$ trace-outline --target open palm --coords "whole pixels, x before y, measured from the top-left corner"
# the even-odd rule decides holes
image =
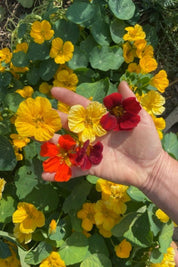
[[[142,187],[151,173],[157,161],[161,155],[162,149],[161,144],[156,129],[152,120],[148,113],[143,108],[139,114],[141,118],[140,123],[131,131],[108,132],[106,135],[99,139],[102,143],[104,148],[103,151],[103,158],[100,164],[93,166],[88,171],[82,171],[80,168],[72,167],[72,176],[76,177],[88,174],[94,175],[114,182],[123,184],[134,185],[138,187]],[[85,107],[89,104],[89,100],[67,89],[63,88],[54,87],[51,92],[55,98],[71,106],[74,105],[79,104]],[[126,82],[121,82],[118,88],[119,93],[123,96],[123,99],[130,97],[135,96],[128,86]],[[42,175],[43,180],[53,181],[55,173],[48,173],[44,172]],[[62,120],[63,127],[67,129],[67,114],[59,112]],[[51,140],[51,142],[57,143],[58,135],[55,135]]]

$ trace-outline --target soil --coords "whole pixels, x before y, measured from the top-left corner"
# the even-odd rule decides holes
[[[30,8],[23,8],[21,4],[16,0],[0,0],[0,49],[11,46],[11,34],[12,32],[16,27],[18,23],[19,19],[23,18],[24,17],[28,14],[30,14],[34,7],[38,6],[44,1],[42,0],[34,0],[34,5]],[[170,117],[169,115],[173,112],[174,112],[175,108],[178,107],[178,74],[177,76],[176,71],[175,69],[175,74],[169,77],[169,72],[168,74],[168,78],[170,82],[170,86],[168,87],[163,95],[165,97],[166,101],[165,107],[165,111],[162,115],[163,118],[166,119]],[[172,131],[176,133],[178,133],[178,117],[177,120],[169,129],[166,129],[166,131]],[[64,0],[63,3],[63,7],[66,8],[70,5],[71,1],[69,0]],[[1,15],[2,11],[3,9],[4,15]],[[164,69],[164,66],[161,67]],[[171,124],[170,121],[169,124]]]

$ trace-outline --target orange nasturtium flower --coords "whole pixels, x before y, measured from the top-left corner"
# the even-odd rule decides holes
[[[23,202],[19,202],[17,208],[17,210],[13,213],[12,218],[13,223],[19,223],[19,230],[21,233],[28,234],[32,233],[37,229],[35,228],[40,227],[44,226],[45,222],[45,218],[43,213],[40,211],[38,211],[34,205],[29,203]]]
[[[156,88],[162,93],[164,93],[166,88],[166,86],[167,88],[169,84],[169,80],[167,78],[167,74],[165,70],[161,70],[151,79],[150,84]]]
[[[149,73],[155,70],[156,70],[158,64],[157,64],[156,60],[152,57],[149,56],[149,55],[145,55],[147,56],[142,57],[139,62],[140,68],[141,66],[141,72],[144,73]]]
[[[59,267],[66,267],[65,263],[61,258],[58,252],[54,251],[52,251],[50,255],[45,259],[43,260],[39,266],[40,267],[51,267],[53,266],[56,267],[54,266]]]
[[[123,36],[124,41],[134,41],[142,39],[145,39],[146,35],[142,28],[143,27],[137,24],[133,27],[127,27],[124,29],[128,32]]]
[[[59,116],[56,110],[53,110],[50,102],[47,98],[41,97],[36,97],[36,99],[30,98],[28,98],[22,102],[21,102],[17,111],[17,117],[15,121],[15,125],[18,133],[22,136],[29,137],[34,137],[36,140],[41,141],[46,141],[52,138],[52,137],[56,131],[60,130],[62,126],[60,117]]]
[[[44,157],[50,157],[44,161],[43,164],[43,168],[45,172],[56,173],[54,177],[55,181],[68,181],[71,177],[72,173],[71,168],[74,162],[74,150],[76,145],[76,141],[69,135],[67,134],[65,135],[61,135],[58,140],[58,144],[57,145],[53,143],[49,142],[45,142],[43,145],[42,143],[40,155]]]
[[[77,217],[81,219],[82,219],[82,225],[81,223],[82,228],[86,231],[91,231],[93,227],[93,226],[95,223],[95,219],[94,217],[95,211],[94,209],[95,203],[84,203],[82,207],[82,209],[77,212]]]
[[[122,258],[128,258],[130,255],[131,249],[132,251],[132,246],[130,242],[128,242],[125,238],[119,245],[115,246],[115,250],[117,257]]]
[[[34,92],[33,88],[30,86],[24,86],[23,89],[17,89],[15,92],[19,94],[24,98],[26,98],[31,97]]]
[[[70,108],[68,116],[68,121],[69,129],[73,132],[78,134],[79,136],[79,140],[83,142],[87,141],[88,140],[89,140],[91,144],[94,140],[95,141],[96,136],[100,137],[106,134],[106,132],[103,128],[100,123],[100,120],[105,113],[106,113],[106,109],[105,108],[101,103],[94,101],[93,100],[86,108],[86,110],[83,106],[79,105],[75,105]]]
[[[73,55],[74,48],[73,44],[69,41],[63,42],[63,40],[61,38],[57,37],[52,40],[52,46],[50,52],[50,57],[54,59],[57,64],[64,64],[66,62],[70,61],[72,59]]]
[[[54,30],[51,29],[51,24],[46,20],[42,20],[44,21],[37,21],[33,22],[31,29],[30,36],[35,40],[33,41],[39,44],[45,43],[44,42],[45,40],[49,40],[53,37],[54,33]]]

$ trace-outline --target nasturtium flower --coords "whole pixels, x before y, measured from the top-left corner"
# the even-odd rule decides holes
[[[43,164],[43,168],[45,172],[56,173],[54,179],[56,181],[67,181],[71,178],[72,174],[71,167],[74,163],[75,150],[76,142],[70,135],[66,134],[59,137],[58,142],[58,144],[56,145],[50,142],[46,142],[41,146],[41,150],[40,155],[44,157],[50,157],[44,161]]]
[[[15,92],[19,94],[24,98],[28,98],[31,97],[34,92],[33,88],[30,86],[24,86],[23,89],[17,89]]]
[[[11,254],[9,257],[5,258],[0,258],[0,266],[3,267],[22,267],[19,259],[18,256],[17,247],[13,244],[15,243],[5,241],[5,243],[7,243],[10,250]]]
[[[103,99],[104,104],[108,110],[109,112],[102,117],[100,121],[101,124],[104,129],[108,131],[109,130],[119,131],[122,130],[130,130],[137,126],[140,120],[140,116],[138,114],[141,109],[141,105],[137,101],[135,97],[130,97],[126,99],[122,100],[122,96],[121,94],[116,92],[111,94],[107,96]]]
[[[165,104],[165,99],[159,92],[152,90],[145,94],[141,98],[140,102],[142,106],[149,114],[160,115],[164,112],[165,108],[163,105]]]
[[[133,48],[133,46],[128,42],[127,42],[123,44],[123,56],[126,63],[134,62],[133,61],[136,54],[135,53],[135,48]]]
[[[75,91],[77,86],[78,80],[78,78],[76,74],[74,73],[72,73],[67,70],[64,69],[60,71],[59,70],[56,76],[56,78],[53,82],[53,85],[57,87],[64,87],[72,91]]]
[[[2,193],[4,190],[4,189],[6,182],[4,179],[5,178],[0,178],[0,201],[2,198]]]
[[[153,57],[154,53],[154,50],[152,46],[151,45],[147,45],[144,41],[146,40],[138,40],[134,42],[134,46],[135,45],[137,49],[136,50],[136,54],[138,58],[141,58],[145,56]]]
[[[166,86],[167,88],[169,84],[169,80],[167,78],[167,74],[165,70],[161,70],[150,80],[150,84],[156,88],[162,93],[164,93],[166,88]]]
[[[152,57],[148,56],[145,56],[141,58],[139,62],[139,64],[141,68],[142,73],[149,73],[155,70],[156,70],[156,69],[158,65],[157,61]]]
[[[130,242],[129,242],[125,239],[123,239],[116,247],[115,245],[115,249],[114,247],[117,257],[122,258],[128,258],[130,255],[131,249],[132,251],[132,246]]]
[[[49,234],[55,233],[56,231],[57,224],[56,220],[52,219],[49,225]]]
[[[93,226],[95,223],[95,218],[94,216],[95,212],[95,208],[94,210],[95,203],[84,203],[82,207],[82,209],[77,212],[77,217],[81,219],[82,219],[82,225],[81,223],[82,228],[86,231],[91,231],[93,227]]]
[[[127,27],[124,29],[128,32],[123,36],[124,41],[134,41],[142,39],[145,39],[146,35],[142,28],[143,27],[137,24],[133,27]]]
[[[156,216],[161,222],[166,223],[168,222],[170,218],[169,217],[165,212],[160,209],[157,209],[155,213]]]
[[[18,80],[19,79],[19,75],[17,74],[22,73],[29,71],[29,68],[27,67],[17,67],[12,64],[12,62],[10,62],[10,70],[14,77]]]
[[[10,138],[12,139],[12,142],[14,146],[20,149],[26,146],[30,141],[30,139],[26,137],[23,137],[18,134],[10,134]]]
[[[21,151],[22,150],[15,146],[12,148],[14,148],[14,152],[16,157],[16,160],[19,161],[23,160],[23,154],[20,153]]]
[[[134,72],[137,73],[137,74],[141,72],[141,70],[140,65],[139,65],[136,63],[133,62],[128,65],[128,69],[126,69],[130,72]]]
[[[7,64],[8,62],[9,64],[12,58],[12,54],[9,48],[4,48],[0,50],[0,62],[3,61]]]
[[[73,132],[78,134],[79,136],[79,140],[83,142],[87,141],[88,139],[91,143],[96,140],[95,139],[96,137],[100,137],[106,134],[106,132],[102,127],[100,123],[100,120],[105,113],[106,113],[106,109],[105,108],[101,103],[94,101],[93,100],[85,109],[83,106],[79,105],[75,105],[70,108],[68,116],[68,121],[69,129]]]
[[[65,103],[58,101],[57,105],[57,109],[62,112],[68,114],[70,109],[70,106]]]
[[[51,92],[52,85],[51,85],[46,82],[42,82],[39,87],[39,92],[44,93],[42,94],[50,95],[50,90]]]
[[[20,230],[20,223],[16,223],[13,231],[15,239],[16,238],[20,243],[29,244],[27,243],[31,242],[32,238],[32,233],[22,233]]]
[[[40,265],[38,266],[41,267],[54,267],[52,266],[57,267],[66,267],[65,263],[61,258],[59,253],[55,251],[52,251],[48,257],[42,261]]]
[[[22,102],[20,104],[17,111],[17,117],[15,121],[15,125],[18,133],[22,136],[29,137],[34,137],[36,140],[41,141],[46,141],[52,138],[52,137],[56,131],[60,130],[62,126],[60,117],[59,116],[56,110],[53,110],[50,102],[47,98],[41,97],[36,97],[36,99],[30,98],[28,98]]]
[[[16,46],[15,50],[13,52],[15,53],[20,51],[24,51],[22,52],[27,53],[28,49],[28,43],[24,42],[20,43],[19,42]]]
[[[101,235],[106,238],[110,238],[112,235],[112,234],[111,230],[107,230],[103,228],[103,225],[97,225],[97,227],[99,231],[100,235]]]
[[[151,262],[150,267],[176,267],[175,261],[174,256],[175,258],[175,251],[173,247],[169,247],[167,250],[167,251],[164,255],[163,260],[159,263],[152,263]]]
[[[40,227],[44,226],[45,222],[45,218],[43,213],[40,211],[38,211],[36,207],[32,204],[24,202],[19,202],[17,208],[17,210],[13,213],[12,218],[13,223],[19,223],[19,230],[21,233],[28,234],[32,233],[37,229],[35,228]]]
[[[53,60],[58,64],[63,64],[71,60],[73,56],[74,46],[70,41],[63,42],[63,40],[61,38],[57,37],[52,40],[52,46],[50,52],[50,57],[55,59]]]
[[[83,145],[83,146],[77,148],[77,150],[75,160],[76,165],[80,167],[81,169],[86,170],[90,169],[93,166],[91,165],[96,165],[100,163],[102,159],[102,155],[103,147],[102,143],[98,141],[95,145],[90,145],[90,143],[88,139]]]
[[[98,200],[95,204],[94,208],[95,210],[94,219],[95,217],[95,222],[97,226],[101,226],[102,224],[103,229],[107,230],[105,231],[110,231],[114,226],[115,225],[119,222],[121,217],[120,216],[119,214],[115,213],[112,209],[108,208],[107,203],[106,201],[102,200]]]
[[[166,126],[166,122],[165,122],[164,118],[160,117],[158,118],[152,114],[151,115],[151,116],[155,125],[157,131],[160,139],[164,138],[163,137],[162,129],[163,130],[164,130]]]
[[[46,20],[42,20],[44,21],[37,21],[33,22],[32,26],[31,27],[30,35],[36,43],[40,44],[44,43],[45,40],[49,40],[53,37],[54,33],[54,30],[51,29],[51,24]]]

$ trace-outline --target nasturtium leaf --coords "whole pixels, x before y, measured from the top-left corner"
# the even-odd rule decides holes
[[[8,244],[3,242],[3,240],[0,240],[0,259],[4,259],[11,256],[12,255],[10,250]]]
[[[23,38],[24,35],[27,31],[27,24],[25,23],[21,23],[18,28],[18,37],[19,39]]]
[[[176,134],[171,132],[166,134],[165,134],[162,140],[162,144],[165,151],[169,153],[171,155],[173,155],[178,161],[178,138]]]
[[[119,69],[122,64],[124,61],[123,55],[122,48],[121,48],[117,46],[109,47],[107,46],[99,47],[100,46],[93,48],[91,52],[90,53],[90,61],[91,65],[94,69],[98,69],[102,71],[114,70]]]
[[[64,228],[58,225],[56,228],[55,232],[54,232],[49,235],[49,239],[52,240],[59,241],[63,239],[66,233],[65,229],[62,229]]]
[[[77,211],[75,210],[70,210],[68,213],[68,214],[70,218],[71,224],[73,231],[79,232],[83,232],[83,230],[81,226],[81,218],[80,220],[77,216]]]
[[[132,0],[109,0],[109,7],[110,9],[116,17],[117,18],[123,20],[128,20],[132,18],[134,14],[135,10],[135,6]]]
[[[74,232],[71,236],[67,238],[61,247],[59,251],[61,257],[64,261],[66,265],[71,265],[83,261],[88,250],[88,241],[84,234],[78,232]]]
[[[86,37],[83,41],[80,42],[80,48],[83,52],[84,50],[87,56],[87,58],[89,58],[89,54],[94,47],[98,45],[97,44],[92,35],[90,33],[90,35]]]
[[[16,157],[14,151],[14,150],[11,144],[7,138],[1,135],[0,138],[0,171],[12,171],[15,167],[17,163]]]
[[[88,2],[76,1],[78,2],[74,2],[68,9],[66,13],[67,18],[71,21],[77,24],[81,24],[85,23],[93,18],[95,14],[95,10],[94,5],[92,5]]]
[[[24,99],[20,94],[13,92],[15,93],[11,93],[7,94],[4,100],[4,101],[8,106],[9,110],[14,111],[12,112],[16,112],[19,106],[19,105]]]
[[[17,67],[26,67],[28,65],[29,61],[29,59],[26,53],[22,51],[18,51],[20,52],[13,53],[12,60],[13,65]]]
[[[19,245],[18,248],[18,253],[21,265],[21,266],[26,267],[30,267],[30,265],[25,262],[25,258],[28,252],[29,251],[22,249]]]
[[[91,175],[87,175],[87,178],[86,176],[87,181],[91,183],[92,184],[96,184],[96,183],[99,178],[95,176]]]
[[[172,241],[172,239],[174,227],[173,223],[169,221],[169,222],[164,224],[161,232],[159,235],[158,239],[159,243],[159,251],[163,253],[166,253],[167,249],[170,245],[170,244]]]
[[[25,201],[30,203],[34,204],[36,208],[42,211],[46,212],[50,212],[54,211],[57,207],[59,202],[59,197],[57,192],[51,184],[42,184],[38,183],[34,189],[25,197]],[[40,177],[39,179],[41,179]]]
[[[16,201],[10,196],[5,196],[1,199],[0,204],[0,223],[8,223],[12,221],[12,215],[15,210],[16,206]]]
[[[124,216],[119,223],[114,226],[111,231],[112,231],[112,234],[117,237],[122,237],[127,230],[128,230],[130,225],[134,223],[134,222],[138,216],[138,213],[136,212],[132,212],[130,213],[129,213],[125,215]]]
[[[150,261],[152,263],[160,263],[162,261],[164,254],[159,251],[159,248],[153,248],[153,250],[151,250]]]
[[[25,8],[31,8],[33,6],[34,0],[18,0],[19,3]]]
[[[49,256],[49,255],[52,251],[52,246],[46,242],[43,241],[39,243],[37,247],[33,250],[27,253],[25,257],[25,261],[27,264],[36,265],[40,263],[42,263],[40,262]]]
[[[122,20],[120,20],[115,18],[111,23],[110,26],[110,31],[112,39],[116,44],[119,44],[124,42],[123,37],[125,33],[125,27],[128,25]]]
[[[25,146],[23,150],[24,152],[24,157],[29,160],[34,158],[34,157],[40,153],[41,144],[39,142],[32,140],[31,143],[29,143],[26,147]]]
[[[147,247],[151,246],[153,240],[153,236],[150,229],[148,217],[147,212],[140,214],[136,219],[130,226],[128,230],[124,233],[124,237],[129,241],[136,245],[140,246],[141,247]]]
[[[47,60],[46,60],[42,62],[41,62],[39,70],[39,74],[41,78],[45,81],[48,81],[52,79],[57,70],[59,66],[59,65],[55,63],[53,59],[49,59]]]
[[[76,90],[77,93],[87,98],[93,97],[93,101],[97,101],[102,103],[103,102],[103,98],[105,97],[109,87],[109,82],[108,78],[92,83],[83,83],[78,86]]]
[[[71,60],[69,61],[67,65],[72,69],[74,70],[82,68],[86,68],[88,65],[88,57],[85,51],[83,50],[79,47],[75,46],[73,56]]]
[[[93,234],[88,238],[89,246],[89,253],[91,254],[98,253],[103,254],[108,257],[109,256],[109,252],[104,238],[100,235],[96,233],[97,234]]]
[[[104,254],[96,253],[94,254],[93,254],[89,256],[81,263],[80,267],[112,267],[112,263],[111,260]]]
[[[0,92],[2,88],[8,87],[12,79],[12,74],[8,72],[0,72]]]
[[[155,216],[155,211],[156,213],[157,207],[152,203],[147,207],[147,211],[150,225],[151,232],[152,231],[154,236],[158,236],[156,235],[161,231],[162,227],[162,224],[160,220]]]
[[[78,41],[79,35],[80,34],[79,30],[79,26],[74,23],[70,22],[72,21],[67,21],[63,19],[59,20],[57,20],[54,25],[55,37],[60,37],[64,42],[66,41],[70,41],[74,44]]]
[[[43,60],[47,59],[49,56],[50,49],[47,45],[45,41],[43,44],[39,44],[34,42],[30,42],[27,54],[30,60],[34,61]]]
[[[20,167],[17,173],[17,176],[15,180],[15,185],[17,189],[16,193],[20,200],[25,198],[33,189],[38,183],[38,180],[36,176],[32,171],[31,168],[25,165],[21,167]]]
[[[146,197],[147,196],[143,193],[137,188],[133,186],[132,187],[131,185],[127,191],[128,195],[134,200],[137,201],[142,202],[151,201]]]
[[[81,182],[74,187],[71,193],[65,200],[63,204],[63,210],[66,214],[67,213],[71,210],[78,210],[86,200],[87,197],[90,192],[92,185],[85,180],[82,180]]]
[[[38,68],[34,66],[30,68],[30,69],[26,74],[27,79],[29,84],[30,85],[34,86],[35,85],[39,82],[40,78],[39,73],[39,68]]]
[[[109,45],[111,42],[111,38],[109,28],[109,24],[105,22],[101,15],[100,16],[97,16],[95,21],[91,26],[90,30],[93,37],[98,44],[103,46],[104,45]],[[97,14],[99,15],[101,13]]]

